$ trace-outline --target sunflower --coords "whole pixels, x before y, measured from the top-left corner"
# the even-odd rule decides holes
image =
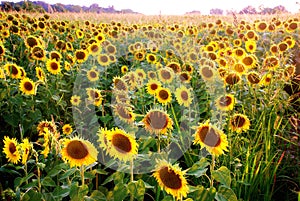
[[[227,149],[228,143],[226,135],[220,130],[213,125],[210,124],[209,120],[206,121],[206,122],[199,125],[194,135],[195,139],[193,144],[200,144],[202,148],[206,148],[209,153],[216,156],[223,155],[224,151],[228,151]]]
[[[39,123],[37,127],[37,130],[39,134],[39,135],[43,135],[45,128],[46,128],[50,131],[48,132],[55,133],[56,133],[56,126],[54,122],[46,121],[43,121],[39,122]]]
[[[51,51],[50,54],[50,58],[51,60],[55,59],[56,61],[60,61],[60,60],[62,57],[61,53],[60,53],[57,51]]]
[[[199,73],[201,76],[203,80],[207,81],[211,81],[215,78],[216,72],[216,70],[208,65],[205,65],[199,68]]]
[[[0,68],[0,79],[5,79],[6,78],[4,70]]]
[[[135,60],[139,61],[143,61],[145,59],[145,55],[144,51],[138,51],[134,53],[134,56]]]
[[[81,102],[81,97],[77,95],[73,95],[70,100],[71,104],[75,106],[78,106]]]
[[[242,62],[238,62],[234,64],[232,68],[233,68],[234,71],[240,75],[245,74],[247,72],[248,68],[246,68],[246,67]]]
[[[225,94],[227,95],[221,95],[221,96],[217,98],[216,102],[216,106],[219,110],[224,111],[228,111],[233,110],[234,105],[236,101],[235,100],[234,96],[230,94]]]
[[[260,80],[261,80],[260,76],[257,72],[253,71],[251,72],[249,72],[246,77],[247,77],[248,82],[253,85],[255,84],[259,84]]]
[[[245,42],[245,48],[248,53],[254,53],[256,51],[256,47],[257,47],[256,41],[252,40],[249,40]]]
[[[106,38],[105,37],[103,33],[98,33],[97,37],[96,35],[95,38],[99,43],[103,43],[101,42],[105,41]]]
[[[118,159],[125,162],[133,159],[137,156],[138,150],[138,144],[135,139],[133,135],[127,133],[123,130],[118,128],[114,128],[109,131],[110,132],[105,132],[106,135],[104,139],[108,140],[107,141],[107,151],[110,156]],[[99,136],[99,140],[103,139],[103,137]],[[100,143],[102,143],[101,140]]]
[[[124,80],[124,79],[117,76],[118,77],[114,77],[113,80],[113,85],[115,86],[113,86],[115,90],[126,91],[128,91],[128,86],[127,84]]]
[[[87,71],[87,76],[89,80],[89,81],[94,82],[98,80],[99,80],[99,72],[94,68],[90,69],[92,70]]]
[[[150,79],[147,84],[147,92],[151,95],[155,95],[158,88],[160,88],[162,85],[159,81],[151,79]]]
[[[289,46],[287,42],[283,41],[279,43],[278,46],[279,52],[283,53],[284,52],[289,49]]]
[[[46,77],[44,70],[40,67],[37,67],[35,68],[36,72],[36,77],[41,81],[45,81]]]
[[[75,51],[75,55],[74,55],[76,60],[78,63],[82,63],[86,61],[87,60],[89,55],[88,51],[83,49],[80,49]]]
[[[28,138],[25,138],[20,145],[21,150],[22,154],[22,164],[26,164],[26,163],[28,159],[29,154],[31,149],[33,148],[31,143],[29,142]]]
[[[69,124],[65,124],[62,128],[63,133],[67,135],[70,135],[73,131],[73,129],[71,125]]]
[[[90,101],[96,106],[100,106],[103,100],[103,98],[101,94],[101,91],[99,89],[91,88],[88,88],[86,89],[87,93],[89,102]]]
[[[263,75],[260,82],[260,85],[267,86],[271,83],[272,77],[273,77],[271,73],[267,73]]]
[[[30,79],[29,78],[25,78],[23,79],[22,79],[19,85],[20,90],[26,95],[35,95],[36,93],[36,86],[34,82]]]
[[[4,56],[5,54],[5,48],[3,44],[1,42],[0,45],[0,56]]]
[[[116,54],[116,50],[117,51],[115,46],[111,44],[105,47],[105,48],[108,54]]]
[[[108,66],[110,64],[110,60],[108,55],[106,54],[99,54],[97,58],[98,63],[102,66]]]
[[[169,68],[160,68],[158,71],[158,76],[160,80],[164,83],[170,83],[172,82],[174,78],[174,74],[172,70]]]
[[[171,62],[169,63],[168,63],[166,67],[171,68],[174,72],[175,73],[179,73],[181,71],[181,67],[179,63],[177,62]]]
[[[240,60],[244,58],[246,55],[246,53],[244,49],[240,47],[236,47],[238,48],[233,49],[233,56],[238,59]]]
[[[183,70],[187,71],[189,74],[192,74],[194,70],[194,68],[192,64],[188,63],[184,63],[182,66]]]
[[[152,71],[149,71],[148,70],[147,75],[149,79],[154,79],[152,80],[156,79],[155,80],[157,79],[157,75],[156,72],[151,70]]]
[[[124,65],[121,67],[121,73],[124,74],[128,72],[128,66]]]
[[[61,151],[62,159],[70,164],[70,167],[76,166],[89,165],[97,161],[98,150],[97,152],[97,150],[92,143],[86,140],[84,140],[78,137],[74,137],[70,139],[66,139],[62,142],[63,147]]]
[[[152,53],[150,53],[146,55],[146,59],[149,64],[155,64],[157,60],[156,55]]]
[[[240,47],[242,44],[242,40],[240,39],[234,39],[233,41],[234,47]]]
[[[27,48],[33,48],[35,46],[40,45],[38,39],[34,36],[28,36],[25,41],[25,44]]]
[[[84,33],[80,30],[76,30],[75,34],[76,32],[76,36],[78,39],[82,39],[84,37]]]
[[[156,98],[157,98],[159,103],[166,104],[170,103],[172,101],[172,97],[171,92],[169,88],[165,88],[161,87],[157,89],[156,92]]]
[[[100,47],[100,43],[93,43],[89,45],[88,49],[89,53],[93,56],[97,56],[102,50],[101,45]]]
[[[175,94],[177,101],[179,104],[180,105],[184,105],[185,107],[189,107],[192,102],[191,88],[187,89],[184,85],[182,86],[181,87],[176,89]]]
[[[263,62],[263,67],[268,69],[270,70],[274,70],[278,68],[280,63],[278,57],[274,56],[268,56],[270,57],[266,57]]]
[[[45,53],[45,51],[43,47],[39,45],[35,46],[31,49],[31,54],[32,58],[38,60],[42,61],[46,58]]]
[[[230,118],[230,122],[229,127],[232,131],[236,131],[237,133],[241,133],[243,131],[247,131],[249,129],[250,125],[250,121],[247,116],[246,116],[242,114],[235,114]]]
[[[181,170],[181,169],[178,164],[174,165],[172,165],[166,161],[164,160],[158,160],[153,175],[157,181],[160,187],[165,190],[168,194],[170,194],[177,199],[182,199],[182,197],[186,197],[188,193],[189,189],[188,184],[184,176],[185,172]]]
[[[5,153],[6,157],[8,160],[8,162],[13,162],[11,163],[17,164],[21,158],[21,156],[19,152],[19,146],[16,139],[14,138],[10,139],[9,137],[5,136],[4,137],[4,145],[3,152]]]
[[[139,68],[135,70],[135,72],[138,76],[140,78],[143,80],[146,79],[146,74],[144,70]]]
[[[114,112],[117,116],[118,117],[123,121],[129,124],[134,122],[135,118],[135,116],[130,107],[126,107],[120,104],[118,104],[114,106]]]
[[[168,131],[173,129],[173,121],[165,111],[158,109],[153,109],[149,111],[148,112],[145,116],[142,121],[144,123],[145,129],[151,133],[158,134],[166,134]]]
[[[192,76],[186,71],[181,72],[179,74],[179,78],[181,82],[185,83],[189,83],[192,78]]]
[[[12,78],[16,79],[20,79],[21,77],[21,73],[18,66],[16,64],[10,63],[8,63],[4,65],[4,68],[6,72],[6,75],[8,75]]]
[[[224,78],[225,83],[230,85],[234,85],[238,83],[241,79],[241,77],[236,73],[233,72],[226,74]]]
[[[61,67],[60,62],[59,62],[54,59],[55,60],[47,60],[46,65],[47,69],[50,73],[55,75],[60,73],[61,71]]]
[[[241,61],[247,68],[251,68],[255,67],[256,63],[257,63],[257,59],[254,55],[250,54],[252,55],[248,55],[244,57]]]

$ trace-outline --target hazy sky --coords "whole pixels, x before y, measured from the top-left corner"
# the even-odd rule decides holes
[[[190,11],[197,10],[204,14],[208,14],[211,8],[219,8],[224,10],[236,10],[238,11],[247,6],[251,5],[257,8],[262,5],[265,7],[274,7],[278,5],[283,5],[291,12],[296,12],[300,9],[300,5],[295,3],[298,1],[300,2],[300,0],[253,0],[249,1],[241,0],[80,0],[63,0],[65,1],[57,0],[40,0],[52,4],[57,3],[70,4],[84,6],[82,5],[89,6],[94,3],[96,3],[101,7],[107,7],[113,5],[116,10],[127,9],[131,9],[134,11],[149,15],[155,15],[160,13],[164,15],[180,15]],[[14,2],[18,2],[21,0],[11,0]]]

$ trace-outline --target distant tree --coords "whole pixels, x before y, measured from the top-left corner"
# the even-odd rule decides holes
[[[256,9],[252,6],[248,6],[244,8],[238,13],[241,14],[257,14],[257,13]]]
[[[223,15],[223,10],[218,8],[213,8],[215,9],[211,9],[210,12],[211,15]]]

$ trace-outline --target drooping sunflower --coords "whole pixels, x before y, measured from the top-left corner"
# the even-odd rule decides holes
[[[192,78],[192,76],[187,71],[183,71],[179,73],[179,78],[181,82],[185,83],[189,83]]]
[[[100,106],[103,100],[103,98],[101,94],[101,91],[99,89],[93,88],[88,88],[86,89],[87,93],[89,102],[90,101],[96,106]]]
[[[166,67],[170,68],[175,72],[173,73],[177,73],[181,72],[181,67],[179,63],[177,62],[171,62],[169,63],[168,63]]]
[[[193,144],[200,144],[203,149],[205,147],[210,154],[217,156],[224,154],[224,151],[228,151],[227,147],[228,145],[227,136],[220,130],[213,125],[210,124],[209,120],[206,121],[206,122],[199,125],[194,135],[195,139]]]
[[[184,105],[185,107],[189,107],[192,102],[191,88],[186,88],[183,84],[181,87],[176,89],[175,94],[177,101],[179,104],[180,105]]]
[[[172,195],[175,199],[180,199],[187,196],[189,189],[188,184],[184,176],[185,172],[181,170],[181,169],[178,164],[174,165],[172,165],[166,161],[164,160],[158,160],[153,175],[157,181],[160,187],[166,191],[167,193]]]
[[[99,72],[94,68],[93,68],[87,71],[87,78],[90,80],[88,81],[94,82],[98,80],[99,80]]]
[[[39,134],[39,135],[43,135],[43,133],[46,127],[51,133],[56,133],[57,128],[56,127],[55,123],[51,121],[42,121],[40,122],[39,123],[37,127],[37,130]]]
[[[280,62],[278,58],[279,57],[273,56],[268,56],[270,57],[266,57],[263,62],[263,67],[268,69],[269,70],[276,70],[279,66]]]
[[[21,73],[19,69],[19,66],[15,65],[17,64],[12,63],[8,63],[4,65],[4,67],[6,74],[10,76],[12,78],[17,79],[21,78]]]
[[[164,83],[170,83],[172,82],[174,78],[174,74],[172,70],[169,68],[160,68],[158,71],[158,76],[160,80]]]
[[[250,121],[246,115],[240,114],[235,114],[230,118],[230,122],[229,127],[232,131],[236,131],[238,133],[242,133],[240,132],[247,131],[249,129],[250,125]]]
[[[129,124],[134,122],[135,118],[135,116],[131,108],[132,107],[126,107],[120,104],[118,104],[113,107],[114,109],[114,115],[115,113],[117,117],[118,117],[123,121]]]
[[[47,60],[46,65],[47,69],[50,73],[55,75],[60,73],[61,71],[61,67],[60,62],[59,62],[54,59],[52,60]]]
[[[125,83],[124,79],[117,76],[118,77],[114,77],[113,80],[113,86],[115,90],[128,91],[128,86],[126,82]]]
[[[81,102],[81,97],[77,95],[73,95],[70,100],[71,104],[74,106],[78,106]]]
[[[106,133],[105,139],[107,140],[107,151],[110,156],[118,159],[125,162],[133,159],[137,156],[138,150],[138,144],[136,141],[134,136],[128,133],[121,129],[117,128],[114,128],[107,132]]]
[[[34,36],[28,36],[25,41],[25,44],[27,48],[33,48],[35,46],[39,45],[39,43],[38,39]]]
[[[51,60],[54,59],[57,61],[61,61],[60,60],[62,57],[61,53],[60,53],[57,51],[51,51],[50,54],[50,58]]]
[[[74,137],[70,139],[64,138],[66,139],[62,142],[63,147],[61,151],[62,159],[70,164],[70,167],[76,166],[89,165],[97,161],[98,150],[97,152],[97,150],[92,143],[86,140],[84,140],[78,137]]]
[[[249,68],[245,68],[247,67],[241,62],[238,62],[234,64],[232,68],[233,68],[234,71],[240,75],[242,75],[246,73],[248,69]]]
[[[26,163],[28,159],[28,157],[32,148],[33,148],[32,144],[29,142],[28,138],[25,138],[20,145],[21,150],[22,154],[22,164],[26,164]]]
[[[217,98],[216,103],[216,107],[220,110],[224,111],[228,111],[233,110],[234,104],[235,104],[235,100],[234,96],[230,94],[225,94],[227,95],[221,95],[221,96]]]
[[[73,131],[73,129],[71,125],[69,124],[65,124],[62,128],[63,133],[67,135],[70,135]]]
[[[151,95],[155,95],[158,88],[159,88],[163,85],[157,80],[150,79],[147,84],[147,92]]]
[[[36,77],[41,81],[45,81],[46,77],[46,75],[44,71],[41,67],[37,67],[35,68],[36,70]]]
[[[169,88],[167,88],[161,87],[157,89],[156,92],[156,97],[159,103],[163,104],[167,104],[171,102],[172,100],[172,96],[171,92]]]
[[[19,86],[20,90],[26,95],[35,95],[36,93],[36,88],[35,84],[32,80],[28,78],[25,78],[21,80]]]
[[[158,109],[153,109],[149,111],[148,111],[142,121],[144,123],[145,129],[151,133],[157,134],[166,134],[168,131],[173,129],[173,121],[165,111]]]
[[[14,138],[10,139],[9,137],[5,136],[4,137],[4,145],[3,152],[5,153],[6,157],[8,160],[8,162],[13,162],[11,163],[17,164],[21,158],[21,156],[19,150],[19,146],[16,139]]]

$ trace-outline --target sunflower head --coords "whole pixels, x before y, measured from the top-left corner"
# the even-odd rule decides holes
[[[156,92],[156,97],[159,103],[163,104],[167,104],[171,102],[172,100],[172,96],[171,92],[169,88],[167,88],[161,87],[157,89]]]
[[[228,151],[227,149],[228,143],[226,135],[220,130],[214,126],[209,123],[209,121],[204,122],[206,123],[201,124],[198,126],[194,135],[195,137],[194,144],[200,144],[202,148],[206,148],[209,153],[216,156],[223,155],[224,151]]]
[[[8,161],[14,163],[14,164],[18,163],[21,158],[21,156],[19,150],[19,146],[16,139],[14,138],[10,139],[9,137],[5,136],[4,137],[4,146],[3,151],[5,154]]]
[[[191,89],[186,88],[183,84],[181,87],[176,89],[175,94],[177,100],[180,105],[184,105],[185,107],[189,107],[192,102],[192,100]]]
[[[145,129],[151,133],[158,134],[166,134],[168,131],[173,129],[173,121],[165,111],[158,109],[152,109],[146,114],[142,121],[144,123]]]
[[[92,143],[86,140],[84,140],[78,137],[74,137],[70,139],[66,139],[62,142],[63,147],[61,151],[62,157],[64,161],[69,163],[71,167],[76,166],[89,165],[97,161],[97,156],[98,152],[97,150]]]
[[[35,95],[36,93],[36,86],[34,82],[30,79],[29,78],[25,78],[21,80],[19,87],[22,92],[26,95]]]
[[[185,172],[181,170],[181,169],[178,164],[176,165],[171,165],[171,164],[164,160],[160,160],[156,162],[158,163],[157,164],[153,174],[154,177],[157,181],[160,187],[165,190],[168,194],[170,194],[176,199],[180,199],[187,196],[188,192],[189,189],[188,184],[184,176]]]
[[[229,127],[232,131],[236,131],[238,133],[242,133],[240,132],[247,131],[249,129],[250,125],[250,121],[246,115],[240,114],[235,114],[230,118]]]
[[[73,129],[71,125],[69,124],[65,124],[62,128],[63,133],[67,135],[70,135],[73,131]]]
[[[216,105],[219,110],[224,111],[228,111],[233,110],[234,105],[235,103],[235,99],[233,95],[229,94],[225,95],[223,95],[219,97],[216,101]]]
[[[158,89],[162,86],[161,82],[157,81],[159,80],[154,80],[150,79],[147,84],[147,92],[152,95],[155,95],[157,90]]]

